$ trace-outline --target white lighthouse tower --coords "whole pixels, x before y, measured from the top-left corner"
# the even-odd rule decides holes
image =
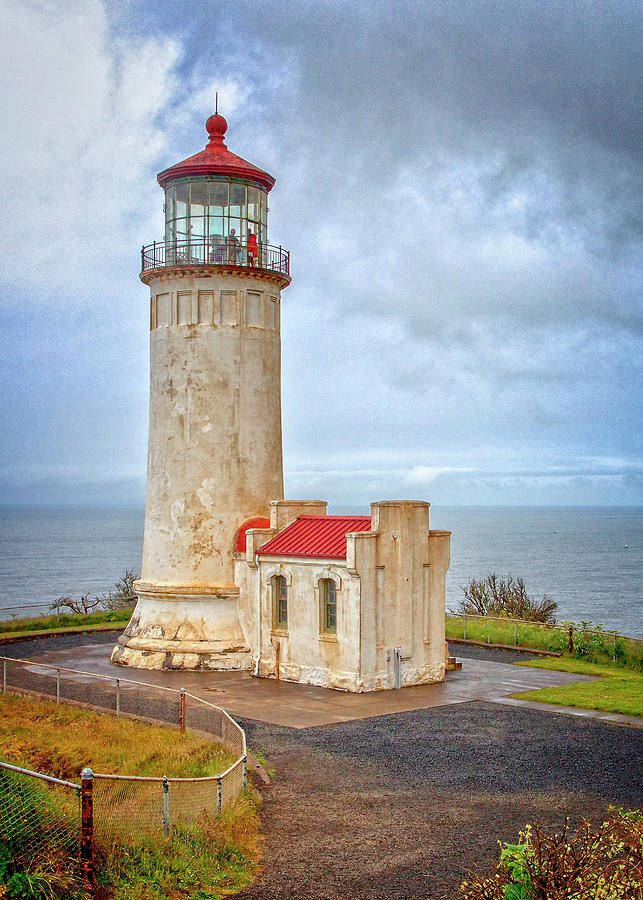
[[[141,578],[135,585],[138,601],[131,620],[112,653],[114,663],[151,668],[249,668],[253,660],[239,620],[239,589],[234,582],[235,538],[243,524],[267,524],[270,501],[283,499],[280,351],[280,291],[290,283],[289,253],[268,243],[267,198],[275,180],[272,176],[230,152],[224,141],[228,123],[218,113],[206,121],[209,142],[204,150],[160,173],[158,180],[165,193],[165,239],[143,248],[141,279],[150,289],[150,408],[145,529]]]

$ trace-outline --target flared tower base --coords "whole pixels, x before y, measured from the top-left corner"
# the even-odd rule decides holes
[[[115,664],[149,669],[216,670],[247,670],[252,668],[253,660],[240,624],[238,611],[239,589],[234,585],[171,585],[138,581],[133,585],[139,599],[129,624],[112,651],[111,660]]]

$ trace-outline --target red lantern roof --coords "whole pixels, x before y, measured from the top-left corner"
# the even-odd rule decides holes
[[[371,531],[371,516],[301,516],[260,548],[258,556],[284,556],[345,559],[347,555],[347,547],[346,534],[354,532]]]
[[[216,114],[209,117],[206,123],[206,129],[209,135],[209,141],[204,150],[163,171],[157,176],[159,184],[164,188],[174,180],[186,177],[196,177],[218,176],[239,178],[253,182],[258,186],[269,192],[275,183],[275,179],[269,174],[231,152],[225,145],[224,136],[227,130],[227,122],[223,116]]]

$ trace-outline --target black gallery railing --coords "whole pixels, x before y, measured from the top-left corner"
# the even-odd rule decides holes
[[[160,241],[143,247],[141,253],[141,265],[142,271],[165,267],[214,265],[235,266],[268,270],[287,276],[290,276],[290,253],[283,248],[267,244],[252,244],[234,237],[207,236],[183,241]]]

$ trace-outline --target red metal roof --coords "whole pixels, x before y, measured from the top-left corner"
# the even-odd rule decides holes
[[[224,138],[227,128],[227,123],[224,117],[217,114],[209,117],[206,123],[206,128],[210,136],[209,141],[204,150],[161,172],[156,178],[163,189],[171,182],[179,178],[199,176],[203,177],[212,176],[234,177],[249,180],[259,185],[269,193],[276,180],[271,175],[231,152],[225,145]]]
[[[345,559],[347,554],[346,537],[347,533],[371,530],[371,516],[301,516],[260,548],[259,556],[285,556]]]
[[[246,521],[239,529],[237,533],[235,545],[235,551],[245,553],[247,540],[246,533],[251,528],[270,528],[270,518],[257,517]]]

